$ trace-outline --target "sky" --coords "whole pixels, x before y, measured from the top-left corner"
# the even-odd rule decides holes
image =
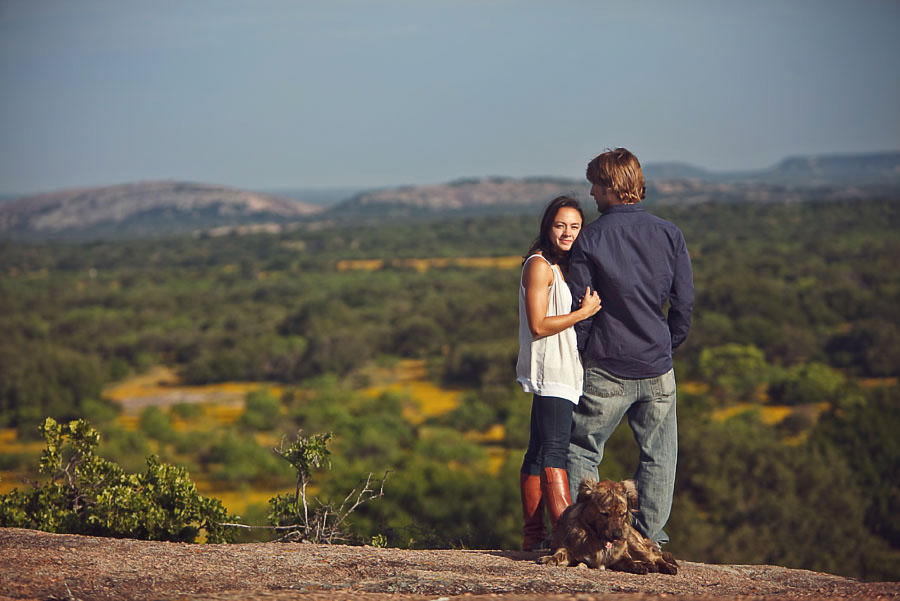
[[[486,176],[582,178],[587,161],[607,148],[626,146],[644,163],[677,161],[716,171],[766,168],[789,156],[900,150],[900,0],[702,0],[610,2],[599,0],[156,0],[147,3],[116,0],[0,0],[0,193],[19,194],[160,179],[198,181],[258,190],[415,185]]]

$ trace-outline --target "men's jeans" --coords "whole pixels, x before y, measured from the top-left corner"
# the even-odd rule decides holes
[[[676,386],[673,370],[654,378],[631,380],[618,378],[595,366],[586,366],[585,371],[584,391],[573,414],[573,424],[568,453],[567,468],[572,499],[576,499],[578,486],[584,478],[598,478],[598,466],[602,460],[604,446],[623,417],[627,416],[640,452],[638,467],[634,477],[638,491],[639,510],[635,516],[635,527],[645,536],[663,545],[669,540],[663,528],[670,515],[674,488],[677,453]]]

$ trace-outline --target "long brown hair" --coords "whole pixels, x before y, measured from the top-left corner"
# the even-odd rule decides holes
[[[562,208],[572,208],[578,211],[584,222],[584,213],[577,199],[567,196],[559,196],[550,201],[544,211],[540,224],[539,235],[533,242],[523,260],[523,265],[528,257],[539,251],[549,261],[560,266],[564,273],[568,269],[569,253],[562,251],[552,243],[550,234],[558,211]]]

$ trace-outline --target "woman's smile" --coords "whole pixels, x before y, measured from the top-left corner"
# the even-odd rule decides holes
[[[550,232],[551,242],[561,250],[568,251],[574,242],[580,230],[582,222],[581,214],[577,210],[570,207],[563,207],[558,210]]]

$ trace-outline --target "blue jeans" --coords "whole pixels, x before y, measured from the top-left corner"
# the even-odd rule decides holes
[[[528,475],[539,475],[544,467],[551,467],[565,469],[567,464],[567,454],[572,426],[572,418],[574,403],[563,398],[542,396],[534,394],[531,413],[530,439],[523,461],[521,472]]]
[[[674,370],[654,378],[630,380],[616,377],[595,366],[585,366],[584,391],[573,414],[573,424],[569,447],[567,468],[572,499],[576,499],[578,486],[584,478],[598,478],[598,466],[601,461],[605,443],[626,414],[640,452],[638,465],[634,478],[637,486],[639,509],[635,516],[635,526],[644,536],[664,545],[669,539],[663,528],[670,515],[674,488],[677,454],[676,389]]]

